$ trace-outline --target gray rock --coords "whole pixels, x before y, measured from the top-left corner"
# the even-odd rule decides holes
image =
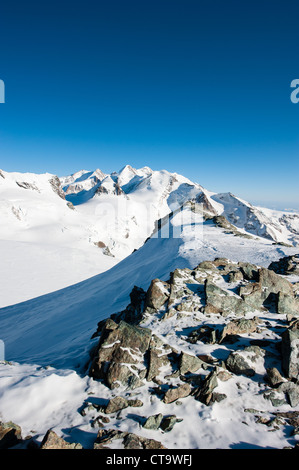
[[[232,352],[228,357],[226,361],[226,365],[228,369],[232,372],[237,375],[244,375],[248,377],[253,377],[251,376],[255,375],[255,371],[238,351],[234,352]]]
[[[271,387],[276,387],[280,385],[284,380],[278,370],[274,367],[270,368],[267,368],[267,373],[266,378]]]
[[[224,340],[227,335],[234,335],[249,334],[254,332],[257,331],[260,320],[258,317],[255,317],[251,319],[241,318],[242,319],[233,320],[226,325],[223,329],[219,342],[220,343]]]
[[[179,361],[179,370],[181,374],[185,374],[189,372],[193,373],[194,372],[195,372],[202,367],[203,363],[204,362],[195,356],[183,352],[180,354]]]
[[[217,373],[216,369],[215,369],[210,372],[210,373],[204,380],[201,386],[196,389],[194,393],[194,395],[195,399],[207,405],[209,405],[212,399],[213,394],[213,390],[218,386]]]
[[[159,428],[163,418],[163,416],[160,412],[159,414],[153,415],[148,417],[143,425],[143,426],[145,429],[154,430],[158,430],[158,428]]]
[[[169,432],[173,429],[174,425],[178,422],[176,415],[169,415],[171,416],[164,417],[160,425],[160,429],[161,429],[165,432]]]
[[[121,384],[129,386],[129,385],[138,373],[136,366],[135,374],[130,370],[129,364],[135,365],[141,367],[144,362],[144,353],[148,350],[151,338],[151,330],[127,323],[121,320],[118,326],[111,320],[103,327],[97,351],[91,365],[89,373],[92,377],[99,379],[104,379],[110,388],[114,388]]]
[[[170,288],[169,284],[158,279],[153,279],[151,283],[146,295],[145,303],[145,307],[155,310],[159,310],[165,303],[168,299],[170,294]]]
[[[298,380],[299,376],[299,360],[298,362],[299,354],[299,320],[297,320],[288,328],[283,332],[282,337],[281,349],[282,353],[282,367],[286,377],[291,378]]]
[[[107,414],[111,414],[119,411],[128,407],[129,405],[128,400],[120,396],[118,396],[109,400],[108,404],[105,410],[106,415]]]

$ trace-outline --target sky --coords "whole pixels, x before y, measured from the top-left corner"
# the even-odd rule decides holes
[[[181,174],[213,191],[220,192],[229,191],[253,203],[279,208],[299,208],[299,105],[291,101],[291,81],[299,78],[298,46],[299,40],[299,0],[152,0],[70,0],[20,1],[11,0],[0,3],[0,79],[5,83],[5,103],[0,104],[0,166],[3,170],[68,175],[81,169],[92,170],[99,168],[106,173],[119,170],[128,163],[137,169],[147,165],[155,170],[164,169]]]

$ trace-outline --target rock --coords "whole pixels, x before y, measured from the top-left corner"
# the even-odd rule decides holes
[[[258,279],[258,267],[250,263],[246,262],[239,262],[238,265],[243,275],[244,279],[251,281],[257,281]]]
[[[272,262],[268,267],[269,270],[273,270],[275,273],[284,275],[291,274],[299,274],[299,254],[295,254],[297,255],[287,256],[279,259],[279,261]]]
[[[282,368],[287,378],[298,380],[299,376],[299,360],[298,362],[299,354],[299,320],[297,320],[288,328],[283,332],[282,337],[281,349],[282,355]]]
[[[249,334],[254,332],[257,331],[260,320],[258,317],[253,317],[255,318],[249,319],[243,318],[235,320],[233,320],[226,325],[223,330],[220,339],[219,338],[219,343],[220,343],[224,340],[227,335],[234,335]]]
[[[217,338],[218,334],[217,330],[210,326],[206,325],[203,326],[191,332],[188,336],[187,341],[193,344],[197,343],[199,341],[210,344],[214,344],[217,342]]]
[[[101,429],[98,433],[96,440],[93,447],[95,449],[103,449],[110,448],[105,445],[113,443],[112,441],[121,439],[124,449],[166,449],[160,442],[153,439],[148,439],[137,435],[133,433],[124,432],[112,429]]]
[[[64,200],[65,200],[65,194],[62,188],[61,183],[58,177],[59,176],[53,175],[49,180],[49,182],[53,190],[58,196]]]
[[[182,351],[179,357],[179,369],[180,373],[184,375],[185,374],[189,372],[191,373],[195,372],[202,367],[203,363],[203,361],[195,356],[188,354]]]
[[[63,438],[59,437],[52,429],[48,430],[43,439],[40,446],[40,449],[82,449],[82,445],[78,443],[70,443],[66,442]]]
[[[266,369],[267,373],[266,378],[271,387],[276,387],[280,385],[284,380],[281,375],[277,369],[278,368],[272,367],[274,368],[268,368]]]
[[[260,268],[258,272],[259,276],[258,281],[265,292],[264,294],[265,300],[270,293],[279,294],[277,293],[282,292],[285,294],[292,296],[294,295],[293,290],[292,284],[287,280],[281,276],[270,270],[265,268]]]
[[[299,316],[299,300],[294,297],[279,291],[278,295],[277,308],[277,313],[284,314],[286,314],[289,319],[295,318]]]
[[[159,428],[163,418],[163,416],[160,412],[159,414],[153,415],[148,417],[143,425],[143,426],[145,429],[156,430]]]
[[[231,353],[230,354],[226,361],[226,367],[232,372],[237,375],[244,375],[248,377],[253,377],[251,376],[255,375],[255,371],[251,366],[245,359],[241,353],[241,352],[236,351]]]
[[[106,415],[107,414],[111,414],[119,411],[128,407],[129,405],[128,400],[120,396],[118,396],[109,400],[108,404],[105,410]]]
[[[243,275],[241,271],[232,271],[228,273],[228,282],[230,283],[234,283],[243,280]]]
[[[120,385],[120,384],[129,386],[133,382],[134,376],[138,376],[138,368],[143,367],[144,361],[144,355],[149,346],[151,338],[151,330],[127,323],[121,320],[118,326],[111,321],[103,328],[96,354],[92,362],[89,373],[92,377],[105,380],[107,385],[112,389]],[[134,364],[136,366],[135,371],[132,368]]]
[[[204,380],[202,386],[199,387],[195,390],[194,395],[195,399],[207,405],[209,405],[212,399],[213,391],[218,385],[217,377],[217,373],[216,369],[215,369],[210,372],[210,373]]]
[[[159,310],[165,303],[168,299],[170,294],[170,288],[169,284],[158,279],[152,280],[149,288],[146,294],[145,304],[145,308],[149,308],[155,310]]]
[[[239,294],[246,304],[252,307],[252,309],[257,310],[261,309],[263,305],[265,298],[261,284],[257,282],[253,282],[245,285],[241,285],[239,289]]]
[[[165,367],[168,368],[172,367],[171,364],[171,360],[173,353],[172,348],[168,345],[163,343],[156,335],[152,335],[148,352],[148,369],[146,377],[147,381],[153,380],[157,378],[161,372],[161,368]]]
[[[13,447],[18,444],[21,440],[22,439],[21,434],[21,427],[10,421],[5,423],[1,422],[0,423],[0,449],[7,449]]]
[[[169,432],[173,429],[174,425],[178,422],[176,415],[169,415],[171,416],[164,417],[161,422],[160,427],[164,432]]]
[[[230,293],[227,291],[219,287],[211,281],[208,278],[205,282],[205,287],[206,305],[204,309],[204,313],[219,313],[224,316],[228,315],[232,311],[237,315],[243,314],[251,310],[248,306],[243,300],[242,298]]]
[[[191,389],[190,384],[186,383],[177,387],[168,389],[163,399],[164,403],[168,404],[173,402],[177,400],[178,399],[186,397],[191,394]]]

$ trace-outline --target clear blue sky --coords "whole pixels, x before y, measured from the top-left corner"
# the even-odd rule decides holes
[[[9,1],[2,2],[0,13],[0,77],[5,83],[5,104],[0,104],[0,167],[7,171],[51,172],[61,176],[82,169],[100,168],[105,172],[118,170],[127,163],[137,167],[148,166],[178,172],[214,191],[230,191],[250,201],[283,207],[299,207],[298,177],[299,143],[299,106],[290,101],[290,82],[299,76],[298,48],[299,40],[299,0],[83,0]]]

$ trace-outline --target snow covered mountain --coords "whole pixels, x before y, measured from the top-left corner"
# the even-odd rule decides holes
[[[10,173],[1,170],[0,175],[0,253],[2,261],[1,282],[4,290],[0,305],[4,306],[33,298],[79,282],[109,269],[141,246],[155,231],[160,223],[165,224],[169,216],[190,203],[204,215],[223,227],[223,220],[218,219],[225,217],[228,231],[235,230],[241,231],[246,235],[294,246],[299,242],[299,214],[280,212],[256,207],[230,193],[222,194],[214,193],[180,175],[166,171],[154,171],[147,167],[135,169],[127,164],[122,170],[105,175],[99,168],[94,171],[81,170],[69,176],[59,178],[51,174]],[[170,236],[165,229],[161,236]]]

